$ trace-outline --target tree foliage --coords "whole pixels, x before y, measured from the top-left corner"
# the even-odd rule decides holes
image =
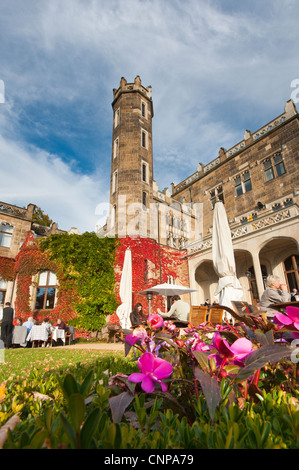
[[[36,207],[33,214],[32,220],[33,222],[43,226],[47,226],[48,227],[52,225],[53,221],[48,215],[44,213],[42,209],[40,207]]]

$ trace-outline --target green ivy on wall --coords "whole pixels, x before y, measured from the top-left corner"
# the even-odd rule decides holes
[[[100,238],[93,232],[91,233],[87,232],[81,235],[64,233],[50,236],[40,242],[41,249],[45,251],[49,259],[59,263],[62,269],[64,281],[69,283],[77,294],[77,299],[74,306],[77,316],[72,323],[87,330],[100,330],[106,321],[106,315],[111,314],[115,311],[118,305],[114,290],[115,280],[114,271],[115,253],[117,241],[113,238]]]

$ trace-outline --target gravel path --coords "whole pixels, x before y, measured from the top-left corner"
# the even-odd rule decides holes
[[[69,345],[63,346],[59,346],[59,348],[75,349],[90,350],[96,350],[106,352],[124,352],[124,343],[120,342],[116,343],[76,343]]]

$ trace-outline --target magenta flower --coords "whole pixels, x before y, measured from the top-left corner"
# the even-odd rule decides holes
[[[218,350],[218,354],[213,354],[208,357],[214,357],[217,366],[223,365],[228,361],[232,364],[240,366],[244,366],[244,361],[249,354],[252,350],[252,342],[244,338],[240,338],[231,345],[224,339],[222,339],[220,333],[215,333],[213,337],[213,346]]]
[[[138,342],[139,341],[141,341],[141,345],[145,345],[145,339],[148,338],[146,331],[142,328],[143,329],[136,328],[133,332],[132,334],[126,336],[125,340],[128,344],[132,346]]]
[[[155,314],[148,316],[148,320],[147,320],[151,327],[155,329],[158,329],[162,327],[164,323],[163,319],[160,315],[156,314]]]
[[[200,351],[202,352],[207,351],[211,349],[211,346],[208,344],[201,341],[195,341],[191,347],[191,351]]]
[[[170,376],[172,372],[172,365],[168,362],[160,358],[156,358],[152,353],[147,352],[142,355],[138,360],[137,364],[141,372],[142,373],[134,373],[129,376],[128,380],[134,383],[138,383],[141,382],[141,386],[144,391],[148,393],[152,393],[155,388],[155,383],[159,383],[161,386],[163,392],[167,391],[167,387],[162,381]]]
[[[275,313],[274,317],[276,321],[276,322],[279,326],[283,327],[287,326],[288,328],[298,330],[298,332],[296,331],[291,335],[295,338],[299,338],[299,308],[293,307],[294,306],[290,306],[286,307],[286,315],[285,315],[281,313]]]

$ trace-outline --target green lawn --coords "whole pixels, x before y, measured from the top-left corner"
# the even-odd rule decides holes
[[[0,384],[5,380],[17,377],[21,378],[25,378],[31,373],[32,369],[36,369],[41,372],[46,372],[52,370],[60,370],[71,371],[79,365],[84,366],[85,364],[91,366],[103,357],[107,356],[110,353],[105,353],[94,350],[88,350],[56,348],[45,348],[23,349],[10,349],[4,351],[4,362],[0,362]],[[123,356],[122,354],[113,353],[113,355]]]

